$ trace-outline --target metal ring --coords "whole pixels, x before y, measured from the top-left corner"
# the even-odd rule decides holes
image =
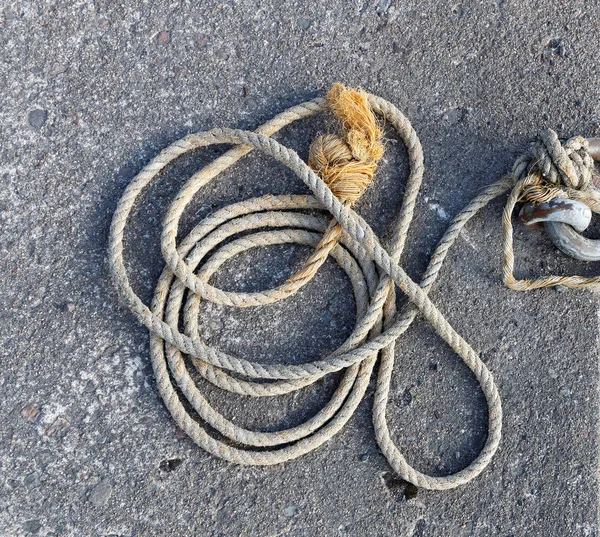
[[[576,259],[587,261],[600,261],[600,240],[590,239],[585,237],[576,231],[570,225],[558,222],[547,221],[544,224],[545,229],[553,243],[558,248],[564,253]]]

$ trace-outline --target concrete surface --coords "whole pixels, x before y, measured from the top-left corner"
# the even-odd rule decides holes
[[[159,398],[149,363],[147,333],[122,306],[107,276],[105,249],[110,217],[126,184],[159,149],[188,132],[219,126],[252,128],[288,106],[324,92],[335,80],[362,86],[394,102],[410,117],[424,144],[427,172],[405,264],[416,278],[451,217],[481,188],[504,173],[538,130],[552,126],[563,136],[600,133],[599,7],[583,0],[550,3],[546,0],[461,2],[379,0],[315,2],[235,1],[173,2],[2,2],[0,30],[0,181],[0,341],[0,534],[4,536],[366,536],[598,536],[598,302],[592,293],[549,290],[517,295],[500,283],[500,201],[475,220],[451,257],[433,299],[495,372],[505,408],[504,439],[492,465],[472,484],[446,493],[415,491],[395,479],[377,448],[370,420],[372,390],[349,425],[330,444],[299,460],[269,469],[236,467],[210,457],[178,431]],[[485,404],[473,378],[424,323],[418,322],[400,342],[389,416],[394,437],[416,467],[442,475],[467,466],[485,440]],[[261,359],[306,361],[341,342],[353,323],[349,284],[330,261],[315,281],[295,297],[272,308],[259,324],[256,311],[212,311],[222,319],[207,326],[219,347],[243,354],[251,348]],[[190,172],[222,150],[217,147],[170,167],[162,184],[150,192],[135,218],[136,230],[129,235],[131,266],[136,287],[147,299],[160,269],[157,228],[169,198]],[[230,201],[268,192],[305,191],[291,173],[255,154],[198,197],[185,226]],[[209,394],[228,415],[256,428],[292,424],[314,412],[336,383],[334,378],[300,396],[260,402]],[[227,288],[257,289],[282,281],[308,253],[303,248],[282,247],[252,253],[225,268],[216,281]],[[407,166],[402,146],[391,142],[386,163],[358,210],[383,234],[399,204]],[[557,253],[544,234],[517,228],[518,272],[527,276],[552,271],[598,273],[597,265],[584,266]],[[317,119],[290,127],[278,138],[305,154],[312,137],[327,124]]]

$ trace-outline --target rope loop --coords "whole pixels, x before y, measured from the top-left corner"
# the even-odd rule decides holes
[[[502,403],[491,373],[470,345],[455,331],[428,296],[449,251],[464,226],[476,212],[512,186],[504,180],[490,186],[458,215],[438,244],[420,284],[415,283],[399,264],[405,245],[423,177],[423,154],[420,142],[408,119],[395,106],[378,96],[336,85],[325,99],[320,98],[290,108],[252,132],[222,128],[188,135],[161,151],[128,185],[114,213],[109,238],[109,264],[115,282],[133,313],[150,331],[150,356],[160,394],[178,426],[206,451],[230,462],[249,465],[271,465],[289,461],[314,450],[337,434],[353,415],[365,394],[379,360],[373,408],[373,423],[378,444],[395,472],[418,487],[439,490],[454,488],[477,477],[490,462],[501,441]],[[414,469],[406,460],[391,437],[386,414],[398,338],[409,328],[419,313],[475,375],[488,406],[488,434],[481,452],[469,465],[452,475],[431,476]],[[264,306],[290,296],[310,280],[329,255],[343,267],[352,284],[357,308],[356,325],[345,343],[327,355],[299,365],[286,363],[266,364],[228,354],[204,342],[198,322],[202,300],[237,307]],[[236,146],[191,176],[172,201],[163,222],[161,245],[165,265],[149,308],[131,288],[123,256],[125,231],[131,212],[144,190],[161,177],[160,172],[179,156],[198,148],[223,143]],[[264,196],[231,204],[206,217],[185,237],[178,242],[179,221],[196,193],[251,151],[260,150],[290,168],[313,193],[309,195]],[[340,383],[330,400],[303,424],[274,432],[250,430],[238,425],[215,409],[194,379],[198,375],[222,390],[250,397],[274,397],[299,390],[334,372],[342,372]],[[383,149],[381,130],[374,116],[384,119],[406,144],[410,170],[401,207],[386,248],[352,206],[371,181]],[[223,263],[252,248],[294,242],[315,248],[302,269],[282,285],[255,293],[228,292],[211,285],[210,279]],[[294,152],[270,137],[291,122],[333,110],[345,131],[336,138],[323,137],[311,147],[311,168]],[[395,291],[400,290],[409,299],[400,311],[396,311]]]

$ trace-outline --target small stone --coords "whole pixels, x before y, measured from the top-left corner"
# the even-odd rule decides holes
[[[66,308],[69,313],[74,313],[76,308],[74,303],[69,302],[69,303],[66,304]]]
[[[303,29],[301,30],[308,30],[312,23],[311,19],[301,18],[297,20],[298,25]]]
[[[112,488],[110,484],[106,481],[102,481],[95,487],[91,490],[89,497],[89,501],[96,507],[102,507],[106,505],[112,494]]]
[[[56,63],[55,63],[48,72],[48,76],[49,78],[53,78],[67,71],[67,66],[62,64]]]
[[[219,332],[223,329],[224,325],[223,321],[219,319],[212,319],[208,324],[211,331],[215,332]]]
[[[47,110],[41,109],[36,109],[29,112],[28,119],[30,126],[36,129],[41,129],[47,121],[48,114]]]
[[[7,7],[6,7],[3,12],[4,16],[7,21],[17,19],[19,16],[18,12],[13,9],[15,8]]]
[[[582,108],[584,105],[584,101],[580,99],[575,102],[575,106],[578,108]]]
[[[33,423],[37,421],[40,415],[40,409],[39,405],[35,404],[31,404],[21,409],[21,415],[24,420],[28,422]]]
[[[549,115],[547,113],[543,113],[542,115],[542,119],[545,121],[548,121],[549,119]]]
[[[42,525],[39,520],[35,519],[33,519],[25,522],[22,527],[25,532],[32,533],[36,533],[41,529]]]
[[[168,31],[162,31],[158,33],[157,38],[157,42],[160,44],[168,44],[170,41],[170,32]]]
[[[290,517],[292,517],[296,515],[298,511],[298,508],[295,506],[287,506],[283,511],[285,516]]]
[[[558,284],[559,285],[555,285],[554,287],[557,293],[562,293],[566,291],[566,287],[562,285]]]
[[[406,405],[410,405],[412,403],[416,400],[415,388],[413,384],[411,386],[405,389],[403,393],[403,399]]]
[[[209,42],[210,38],[210,36],[206,34],[202,33],[196,37],[196,43],[198,47],[203,47]]]
[[[460,451],[457,451],[455,454],[455,458],[458,459],[460,459],[461,455]]]
[[[45,435],[49,437],[53,437],[60,438],[64,437],[70,427],[70,423],[64,418],[61,417],[56,419],[50,427],[45,431]]]
[[[28,488],[36,488],[40,486],[41,482],[40,483],[40,478],[38,473],[34,472],[26,476],[23,481],[24,485]]]
[[[367,462],[369,460],[369,456],[368,453],[365,453],[360,456],[360,461],[363,462]]]
[[[549,372],[549,376],[553,379],[557,379],[558,377],[558,376],[557,372],[553,369],[549,369],[548,374]]]

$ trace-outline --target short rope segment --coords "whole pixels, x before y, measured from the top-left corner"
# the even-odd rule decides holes
[[[556,132],[549,129],[540,134],[527,153],[516,160],[509,178],[513,185],[503,212],[503,277],[505,285],[513,290],[524,291],[559,285],[564,287],[579,288],[595,287],[600,285],[600,277],[564,276],[552,275],[535,279],[516,279],[514,275],[514,247],[512,217],[516,204],[520,202],[530,202],[536,204],[542,204],[557,198],[565,198],[585,203],[594,212],[600,213],[600,191],[596,187],[594,180],[595,175],[594,160],[591,155],[588,140],[578,135],[561,144]]]
[[[300,457],[325,443],[341,430],[361,403],[379,360],[373,414],[375,434],[381,450],[400,477],[420,487],[436,490],[450,489],[473,480],[489,464],[500,443],[502,418],[501,400],[490,371],[467,342],[452,327],[428,296],[436,281],[448,253],[464,226],[480,209],[515,186],[511,176],[488,187],[455,218],[435,250],[420,285],[411,280],[399,264],[405,246],[423,176],[423,154],[420,142],[410,122],[395,106],[380,97],[336,84],[324,99],[319,98],[290,108],[252,132],[221,128],[189,135],[161,151],[127,186],[113,216],[109,240],[109,263],[115,283],[135,317],[149,329],[151,359],[159,392],[178,426],[207,452],[233,463],[252,465],[274,465]],[[452,475],[430,476],[411,467],[396,445],[389,430],[386,414],[397,339],[408,329],[417,315],[421,315],[470,369],[480,385],[488,406],[488,435],[480,454],[465,468]],[[265,364],[225,353],[204,343],[198,326],[202,300],[237,307],[265,306],[290,296],[311,280],[330,255],[342,267],[352,284],[357,311],[355,328],[343,344],[331,353],[305,364]],[[165,265],[149,307],[133,291],[124,264],[124,235],[131,214],[142,193],[159,178],[161,171],[179,156],[199,148],[224,143],[235,146],[190,177],[172,201],[163,222],[161,245]],[[194,195],[253,149],[263,152],[295,171],[313,195],[268,195],[231,204],[206,217],[185,237],[177,243],[179,221]],[[299,390],[334,372],[343,372],[333,396],[318,412],[299,425],[274,432],[250,430],[231,422],[212,405],[193,378],[197,374],[222,390],[249,397],[274,397]],[[383,149],[380,119],[397,132],[407,148],[410,170],[401,208],[391,230],[391,239],[385,248],[367,223],[354,211],[353,206],[373,180]],[[277,244],[301,244],[315,249],[302,268],[281,286],[254,293],[223,291],[209,282],[223,264],[248,250]],[[288,124],[329,110],[337,118],[341,132],[319,136],[310,148],[308,165],[295,153],[271,137]],[[396,311],[396,290],[405,294],[409,301],[400,311]]]

